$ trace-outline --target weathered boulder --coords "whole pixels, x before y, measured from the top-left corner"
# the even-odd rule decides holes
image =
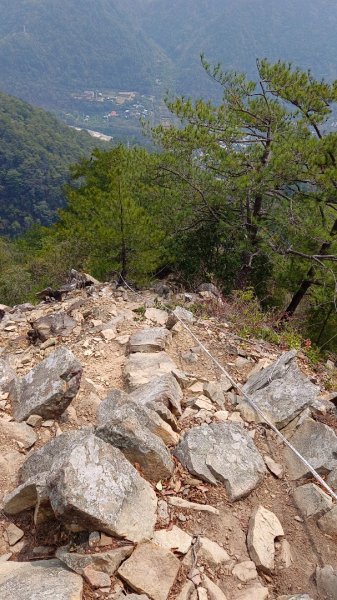
[[[165,349],[171,340],[171,333],[166,328],[160,327],[154,327],[150,328],[137,331],[131,335],[128,345],[128,350],[130,353],[141,352],[146,353],[166,350]]]
[[[92,566],[95,570],[103,572],[111,576],[115,573],[123,561],[131,555],[133,551],[133,545],[126,545],[109,550],[105,552],[101,552],[90,554],[82,554],[74,552],[69,552],[68,547],[59,547],[56,552],[56,557],[66,565],[73,571],[81,575],[84,575],[84,569],[89,566]]]
[[[297,430],[291,438],[291,443],[309,463],[314,468],[321,474],[326,474],[337,467],[337,437],[333,429],[322,423],[314,421],[313,419],[307,419]],[[287,446],[284,450],[284,455],[288,468],[289,475],[292,480],[296,480],[302,477],[311,475],[310,471]]]
[[[137,592],[146,594],[152,600],[166,600],[175,581],[180,567],[180,561],[173,553],[168,550],[150,542],[139,544],[129,559],[122,564],[118,571],[119,576],[133,589]]]
[[[174,431],[169,423],[165,420],[153,409],[130,400],[130,396],[119,390],[111,390],[107,398],[100,403],[97,413],[97,435],[104,440],[111,423],[123,423],[126,418],[132,417],[138,420],[140,425],[162,439],[165,444],[170,445],[175,445],[179,440],[178,434]]]
[[[47,560],[45,561],[23,562],[7,562],[0,564],[0,598],[8,600],[82,600],[83,582],[81,577],[65,568],[58,560]]]
[[[334,506],[330,511],[325,513],[317,522],[318,526],[322,531],[328,535],[333,536],[337,536],[337,506]]]
[[[317,588],[319,593],[324,599],[329,600],[336,600],[337,596],[337,571],[330,565],[325,565],[323,568],[317,567],[316,572],[316,580]]]
[[[28,479],[4,497],[4,510],[7,514],[16,515],[28,509],[45,505],[49,503],[47,488],[47,473],[42,473]]]
[[[159,376],[167,373],[171,373],[177,369],[176,365],[172,360],[165,352],[147,353],[139,353],[139,352],[130,355],[124,367],[124,375],[131,391]]]
[[[183,396],[181,388],[176,379],[170,372],[153,379],[148,383],[139,387],[130,394],[130,398],[136,402],[142,405],[152,406],[156,410],[155,404],[159,403],[165,405],[169,408],[176,414],[181,415],[181,403]]]
[[[122,451],[125,457],[133,464],[139,464],[146,478],[157,481],[168,478],[172,475],[174,464],[170,454],[162,440],[149,429],[147,425],[150,421],[150,417],[147,418],[146,410],[139,407],[134,403],[125,404],[121,406],[117,407],[110,396],[102,404],[98,412],[98,427],[96,433],[100,438],[118,448]]]
[[[69,335],[77,325],[76,321],[66,313],[62,312],[56,312],[42,317],[31,323],[32,329],[31,337],[41,340],[43,342],[52,337],[62,336],[65,337]]]
[[[18,445],[26,449],[28,449],[34,445],[37,439],[37,437],[33,429],[24,423],[8,422],[0,419],[0,444],[6,446],[13,441],[18,443]]]
[[[49,474],[52,468],[56,469],[56,463],[61,464],[64,459],[67,458],[73,448],[80,443],[84,442],[92,433],[92,427],[66,432],[54,438],[43,446],[29,455],[20,469],[19,477],[21,482],[25,482],[33,477],[40,476],[44,473]]]
[[[332,498],[324,492],[316,485],[311,483],[295,488],[293,495],[296,505],[305,517],[320,516],[332,508]]]
[[[295,361],[296,351],[291,351],[284,354],[273,364],[249,378],[243,389],[252,399],[255,403],[274,423],[277,427],[281,428],[285,426],[316,399],[320,391],[298,368]],[[260,422],[261,418],[255,413],[255,421]],[[239,405],[247,405],[246,401],[242,400]]]
[[[167,328],[170,329],[178,322],[181,320],[191,324],[195,322],[195,318],[192,312],[180,306],[177,306],[174,310],[169,313],[169,316],[167,320]]]
[[[215,381],[213,382],[208,382],[204,384],[203,390],[206,397],[207,397],[221,408],[224,408],[224,400],[225,400],[223,391],[223,387],[221,383]]]
[[[6,361],[0,358],[0,394],[6,394],[11,393],[17,384],[18,380],[14,371]]]
[[[262,506],[258,506],[254,511],[250,518],[247,538],[247,544],[249,553],[257,568],[266,573],[272,573],[274,569],[274,564],[275,550],[274,543],[275,539],[284,535],[283,529],[276,515]]]
[[[103,532],[133,541],[138,541],[152,537],[156,516],[156,496],[150,485],[142,479],[134,467],[128,462],[120,451],[91,434],[84,442],[80,443],[71,450],[56,472],[51,475],[49,482],[49,498],[55,515],[64,522]]]
[[[249,494],[258,484],[265,473],[265,467],[263,459],[246,430],[239,424],[228,422],[211,424],[193,428],[186,433],[176,448],[174,454],[187,469],[193,474],[207,482],[215,484],[219,482],[224,484],[231,500],[237,500]]]
[[[56,418],[62,414],[75,396],[79,388],[82,372],[82,367],[80,363],[70,350],[64,347],[58,349],[20,380],[17,391],[13,397],[13,406],[14,416],[17,421],[22,421],[28,418],[31,414],[39,415],[46,419]]]
[[[199,543],[198,556],[204,560],[212,568],[216,568],[220,565],[229,562],[231,559],[227,552],[218,544],[212,540],[206,537],[202,536],[199,539]]]

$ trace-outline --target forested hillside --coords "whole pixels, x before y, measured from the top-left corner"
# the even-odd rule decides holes
[[[103,89],[132,90],[144,93],[162,94],[165,88],[187,95],[217,97],[217,89],[202,71],[199,58],[202,51],[212,63],[220,62],[225,69],[233,68],[253,75],[256,58],[266,57],[272,60],[290,60],[304,68],[311,68],[315,74],[333,78],[337,70],[337,39],[335,34],[337,22],[337,6],[334,0],[282,0],[210,0],[206,3],[202,0],[107,0],[70,0],[65,4],[60,0],[0,0],[1,19],[0,26],[0,66],[2,90],[49,108],[66,107],[71,92],[88,89]]]
[[[32,0],[0,0],[0,66],[2,90],[47,107],[63,106],[69,93],[81,89],[94,88],[137,90],[149,93],[155,86],[155,80],[164,72],[168,74],[169,61],[158,47],[140,28],[130,5],[110,0],[69,0],[66,4],[61,0],[36,1]]]
[[[83,156],[87,156],[99,144],[86,133],[73,130],[59,122],[55,117],[16,98],[0,93],[0,227],[1,233],[16,235],[21,233],[34,223],[48,225],[55,219],[55,210],[64,204],[63,186],[68,178],[69,165],[76,162]]]

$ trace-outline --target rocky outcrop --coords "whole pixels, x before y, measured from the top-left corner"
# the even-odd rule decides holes
[[[17,421],[21,421],[25,420],[32,415],[39,415],[46,419],[56,418],[62,414],[76,395],[79,388],[82,372],[82,367],[80,363],[71,351],[63,347],[58,349],[31,371],[20,381],[16,392],[13,396],[13,404],[14,416]]]
[[[50,338],[60,336],[65,337],[69,335],[77,325],[76,321],[66,313],[62,312],[57,312],[42,317],[31,323],[32,330],[29,334],[31,338],[40,340],[44,342]]]
[[[171,333],[167,329],[159,327],[152,327],[154,328],[145,329],[138,331],[131,335],[128,345],[128,351],[131,353],[141,352],[146,353],[160,351],[164,351],[171,339]]]
[[[167,373],[171,373],[178,369],[177,367],[171,358],[165,352],[149,353],[138,353],[131,354],[126,363],[124,371],[125,377],[131,391],[159,376]]]
[[[259,483],[265,473],[265,467],[264,462],[247,431],[239,424],[226,422],[217,424],[205,425],[193,428],[186,433],[175,450],[174,454],[191,473],[210,483],[215,484],[219,482],[224,484],[231,500],[237,500],[248,495]]]

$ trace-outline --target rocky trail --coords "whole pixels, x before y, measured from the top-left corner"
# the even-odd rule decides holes
[[[196,318],[189,309],[198,296],[182,293],[169,300],[178,307],[168,314],[154,290],[139,293],[99,283],[85,289],[71,291],[61,300],[11,308],[0,305],[0,600],[123,600],[266,600],[337,600],[337,506],[307,469],[262,420],[182,326],[181,318],[245,391],[337,493],[337,413],[333,401],[337,395],[324,390],[319,373],[314,373],[300,352],[283,352],[267,342],[241,340],[232,325],[219,318]],[[204,286],[200,296],[213,296],[212,286]]]

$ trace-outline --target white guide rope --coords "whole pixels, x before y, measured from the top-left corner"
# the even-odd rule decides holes
[[[263,420],[277,435],[288,448],[290,448],[297,457],[306,467],[310,471],[313,476],[325,489],[329,493],[333,499],[337,501],[337,495],[312,466],[288,440],[268,418],[259,407],[243,389],[241,385],[235,382],[235,381],[223,366],[210,352],[191,330],[188,326],[179,316],[175,314],[175,317],[189,334],[193,338],[203,351],[232,383],[233,387],[241,393],[247,402]],[[121,275],[120,276],[124,283],[132,292],[137,294],[141,298],[142,298],[140,294],[131,288]],[[169,313],[174,313],[167,305],[163,305]]]

